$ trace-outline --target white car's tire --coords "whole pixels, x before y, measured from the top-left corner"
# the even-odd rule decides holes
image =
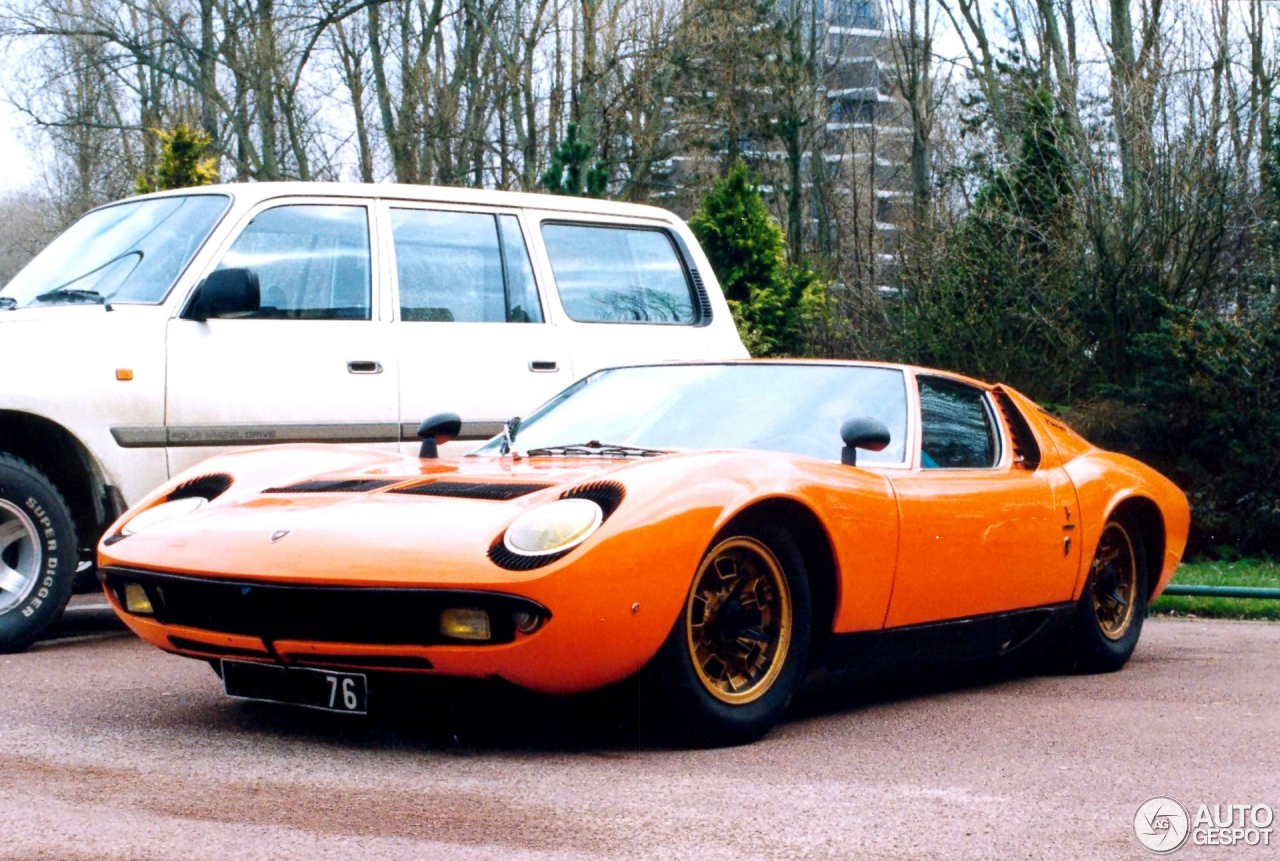
[[[40,471],[23,461],[8,455],[0,455],[0,653],[18,651],[27,647],[61,616],[72,593],[78,564],[77,539],[74,523],[67,504],[57,489]]]

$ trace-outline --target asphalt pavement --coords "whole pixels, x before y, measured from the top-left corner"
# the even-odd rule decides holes
[[[638,748],[626,691],[572,700],[544,699],[485,686],[443,686],[401,699],[366,719],[226,699],[209,665],[162,654],[122,631],[107,611],[81,600],[53,637],[25,653],[0,658],[0,859],[513,859],[1108,859],[1153,857],[1136,842],[1132,822],[1139,804],[1156,795],[1171,796],[1194,812],[1199,804],[1280,804],[1280,624],[1150,619],[1128,668],[1107,676],[1015,675],[941,669],[929,673],[827,674],[810,681],[786,722],[757,744],[722,750],[682,751]],[[1272,847],[1186,846],[1174,858],[1274,858]]]

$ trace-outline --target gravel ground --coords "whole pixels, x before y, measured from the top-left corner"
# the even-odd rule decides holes
[[[1199,803],[1280,805],[1280,624],[1151,620],[1130,666],[1109,676],[980,677],[951,669],[923,679],[900,672],[874,678],[828,675],[811,681],[786,722],[760,743],[723,751],[638,750],[624,696],[555,701],[485,688],[441,688],[368,720],[227,700],[208,665],[161,654],[119,631],[103,611],[83,602],[53,638],[20,655],[0,656],[0,823],[0,858],[9,859],[793,859],[1066,859],[1151,857],[1135,841],[1131,822],[1139,803],[1155,795],[1173,796],[1194,812]],[[1188,846],[1177,858],[1271,858],[1277,849]]]

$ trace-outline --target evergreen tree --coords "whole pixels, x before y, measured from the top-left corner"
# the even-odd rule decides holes
[[[143,194],[152,192],[212,184],[219,181],[218,157],[209,153],[212,140],[204,133],[183,123],[167,131],[151,130],[161,140],[161,151],[154,176],[139,175],[136,184],[137,193]]]
[[[906,357],[922,364],[961,370],[981,378],[1005,381],[1055,403],[1066,399],[1089,378],[1088,316],[1093,313],[1079,277],[1081,249],[1076,228],[1075,177],[1062,145],[1065,134],[1057,107],[1049,94],[1038,89],[1024,99],[1017,154],[1009,167],[989,173],[976,195],[972,209],[947,235],[936,267],[904,296],[900,310]],[[1056,369],[1051,386],[1045,378],[1045,367]]]
[[[744,165],[739,161],[706,195],[689,223],[707,255],[733,311],[745,344],[753,355],[794,355],[802,350],[801,301],[806,286],[816,283],[807,268],[792,269],[787,263],[783,230],[771,216],[758,188],[751,181]]]
[[[607,168],[603,161],[597,160],[588,167],[595,153],[595,144],[579,138],[579,126],[575,123],[570,123],[567,128],[566,136],[553,153],[550,165],[539,180],[543,187],[554,194],[600,198],[606,195],[610,178]]]

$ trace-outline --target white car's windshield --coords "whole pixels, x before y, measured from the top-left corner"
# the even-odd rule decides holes
[[[205,194],[125,202],[92,211],[71,226],[40,253],[0,291],[1,304],[13,307],[94,302],[160,303],[228,206],[228,196]]]
[[[891,442],[882,452],[859,451],[859,463],[901,463],[905,460],[906,416],[906,386],[903,371],[891,368],[817,364],[745,363],[720,365],[667,365],[613,369],[593,374],[558,395],[523,422],[517,431],[516,450],[531,454],[568,446],[572,453],[591,443],[621,453],[623,447],[660,450],[747,449],[786,452],[839,462],[843,445],[839,430],[845,420],[857,417],[874,417],[889,427]],[[496,438],[475,451],[476,455],[498,455],[502,438]]]

